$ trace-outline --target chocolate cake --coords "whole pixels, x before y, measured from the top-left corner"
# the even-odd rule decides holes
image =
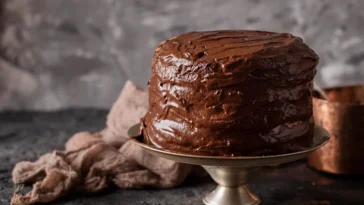
[[[315,75],[319,58],[301,39],[290,34],[259,31],[229,30],[223,31],[193,32],[180,35],[163,42],[156,48],[152,63],[152,74],[149,84],[149,109],[142,121],[142,129],[145,142],[159,148],[175,152],[203,155],[232,156],[244,156],[281,154],[303,150],[311,145],[314,124],[312,116],[312,104],[311,97],[312,81]]]

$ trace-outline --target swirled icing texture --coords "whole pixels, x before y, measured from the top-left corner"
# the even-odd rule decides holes
[[[149,110],[142,120],[144,140],[148,143],[160,148],[176,152],[204,155],[234,156],[251,155],[265,155],[286,153],[302,150],[310,146],[313,134],[313,127],[311,93],[312,83],[319,58],[301,39],[290,34],[258,31],[237,31],[191,32],[175,37],[163,42],[156,48],[152,63],[152,74],[149,84]]]

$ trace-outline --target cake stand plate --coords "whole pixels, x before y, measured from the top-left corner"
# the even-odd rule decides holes
[[[209,174],[218,185],[216,189],[207,195],[202,201],[207,205],[251,205],[260,203],[260,199],[249,190],[246,185],[251,178],[259,172],[259,167],[290,162],[303,158],[311,152],[326,144],[329,139],[329,133],[323,128],[315,124],[314,132],[313,143],[309,149],[303,151],[286,154],[277,155],[261,156],[221,157],[223,156],[208,156],[192,155],[172,152],[160,149],[150,145],[145,144],[140,134],[140,124],[137,124],[129,129],[128,134],[134,141],[148,152],[156,156],[187,164],[201,165]]]

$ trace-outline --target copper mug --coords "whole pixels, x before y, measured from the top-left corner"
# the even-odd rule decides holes
[[[334,88],[325,90],[329,100],[320,99],[316,93],[313,98],[313,106],[315,122],[327,129],[330,134],[330,141],[324,146],[320,148],[308,156],[308,162],[310,166],[318,170],[334,174],[364,174],[364,86],[350,86],[346,87]]]

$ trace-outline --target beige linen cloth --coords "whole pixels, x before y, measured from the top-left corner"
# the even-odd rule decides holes
[[[148,106],[148,95],[139,89],[130,82],[127,82],[119,97],[112,107],[108,115],[105,129],[97,133],[81,132],[77,133],[69,139],[65,147],[65,151],[55,151],[42,156],[35,162],[22,161],[17,164],[13,170],[13,182],[17,184],[29,183],[33,184],[32,190],[24,195],[15,193],[11,200],[11,205],[24,205],[49,202],[65,195],[71,191],[88,192],[97,192],[112,184],[122,188],[137,188],[148,187],[167,188],[179,185],[191,171],[192,166],[175,162],[169,160],[156,157],[147,153],[132,141],[128,141],[127,131],[130,126],[139,122],[141,117],[145,114]]]

